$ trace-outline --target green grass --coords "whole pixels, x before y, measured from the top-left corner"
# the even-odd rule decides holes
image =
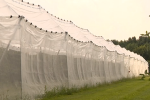
[[[137,77],[139,78],[128,79],[124,79],[110,84],[97,85],[99,86],[87,88],[86,86],[80,89],[70,90],[69,93],[63,92],[63,91],[60,93],[56,93],[52,95],[49,94],[50,92],[45,95],[42,100],[150,100],[150,81],[149,79],[150,77],[147,77],[142,80],[141,81],[141,77]],[[66,89],[65,91],[67,91]]]

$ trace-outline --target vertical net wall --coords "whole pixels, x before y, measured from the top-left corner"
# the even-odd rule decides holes
[[[23,22],[22,24],[24,28],[23,32],[22,30],[21,43],[21,56],[22,66],[21,64],[22,72],[22,87],[23,97],[28,98],[26,97],[31,98],[37,96],[41,94],[44,94],[45,90],[51,90],[54,88],[58,88],[62,86],[63,86],[67,87],[68,83],[68,75],[67,60],[66,51],[65,36],[67,36],[63,33],[46,32],[42,30],[39,29],[41,28],[35,28],[35,26],[29,25],[31,24],[27,22]]]
[[[21,99],[21,55],[19,46],[20,44],[20,28],[19,23],[20,19],[15,17],[13,18],[5,17],[1,17],[0,20],[0,100],[6,100],[10,99],[12,100]]]
[[[55,88],[59,88],[63,87],[70,88],[75,87],[80,88],[86,85],[91,86],[98,84],[108,83],[119,80],[125,78],[130,78],[135,77],[144,72],[148,69],[148,64],[145,60],[136,58],[136,56],[131,56],[126,53],[118,53],[117,49],[116,51],[108,49],[108,45],[104,46],[99,46],[95,44],[91,41],[85,42],[79,41],[75,39],[68,34],[63,32],[62,33],[52,32],[45,31],[35,26],[28,22],[27,22],[23,18],[20,23],[20,18],[15,17],[11,18],[1,17],[0,20],[0,99],[17,100],[15,99],[21,100],[19,99],[27,100],[32,98],[36,98],[41,95],[46,91],[49,91]]]

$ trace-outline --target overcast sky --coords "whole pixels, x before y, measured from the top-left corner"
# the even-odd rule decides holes
[[[40,5],[52,14],[60,18],[73,21],[76,25],[82,28],[87,29],[93,34],[99,36],[103,36],[105,40],[106,39],[110,39],[110,40],[114,39],[119,40],[126,40],[130,37],[136,36],[137,38],[141,35],[139,34],[145,33],[146,30],[150,32],[150,16],[149,18],[150,12],[150,0],[24,0],[22,1],[33,3],[37,5]]]

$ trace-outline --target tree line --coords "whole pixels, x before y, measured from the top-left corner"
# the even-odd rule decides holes
[[[121,40],[122,41],[115,40],[111,40],[115,45],[119,45],[124,48],[126,48],[126,49],[131,51],[140,55],[147,61],[148,61],[149,65],[150,66],[150,40],[149,33],[148,35],[146,30],[146,34],[141,34],[138,39],[134,36],[135,37],[129,37],[128,40],[123,40],[125,41]],[[150,71],[150,67],[149,68],[149,73]]]

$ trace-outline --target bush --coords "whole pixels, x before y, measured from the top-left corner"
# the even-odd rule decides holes
[[[145,76],[144,74],[140,74],[138,75],[142,75],[141,79],[144,80]]]

